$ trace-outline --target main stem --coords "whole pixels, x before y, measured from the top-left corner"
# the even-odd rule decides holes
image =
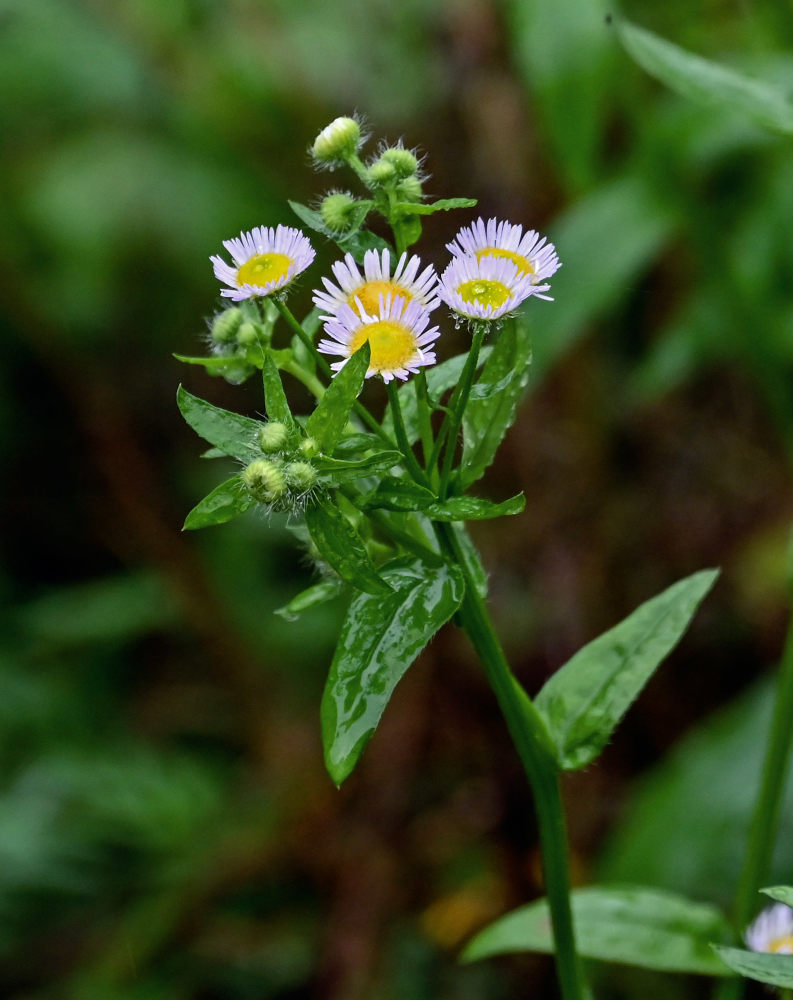
[[[563,1000],[584,1000],[589,996],[576,948],[570,901],[570,882],[567,836],[559,783],[559,773],[546,727],[533,704],[519,686],[511,672],[483,601],[477,592],[452,525],[438,523],[437,530],[442,545],[460,567],[466,578],[466,594],[459,612],[463,626],[482,662],[533,790],[538,821],[544,878],[554,937],[556,966]]]
[[[477,323],[474,329],[471,348],[456,391],[451,402],[451,413],[448,418],[448,433],[440,479],[439,494],[441,501],[448,497],[450,479],[454,456],[457,448],[457,438],[470,393],[487,324]]]

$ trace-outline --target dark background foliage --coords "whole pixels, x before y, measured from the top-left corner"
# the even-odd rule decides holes
[[[219,292],[207,260],[225,238],[258,224],[294,223],[285,199],[311,202],[336,179],[311,173],[306,147],[336,114],[365,114],[373,134],[425,150],[431,196],[477,196],[481,211],[548,232],[563,259],[552,304],[531,303],[536,356],[530,396],[484,487],[495,500],[526,489],[527,514],[473,528],[491,575],[491,608],[516,672],[531,693],[581,645],[679,577],[718,564],[724,573],[681,646],[645,691],[598,764],[566,780],[575,878],[643,881],[728,905],[736,877],[769,713],[767,679],[784,639],[793,426],[793,341],[791,144],[728,112],[688,104],[646,77],[618,46],[602,0],[404,0],[400,3],[263,0],[0,0],[0,277],[3,335],[0,450],[4,467],[0,663],[0,990],[15,1000],[236,1000],[442,998],[500,1000],[555,990],[548,960],[525,957],[460,968],[454,954],[469,934],[498,914],[542,893],[531,801],[493,701],[462,635],[447,627],[407,675],[357,773],[337,792],[322,769],[317,706],[343,608],[329,604],[291,626],[271,613],[312,578],[282,523],[254,515],[193,536],[179,533],[185,513],[218,479],[173,404],[176,383],[240,413],[262,410],[257,380],[237,388],[176,363],[171,352],[198,353]],[[793,83],[792,28],[783,4],[633,2],[629,14],[677,43],[788,87]],[[598,970],[601,997],[700,997],[707,983],[619,970]],[[445,243],[473,212],[428,218],[419,253],[441,265]],[[793,807],[784,812],[776,877],[793,881]],[[295,301],[298,313],[335,254],[325,245]],[[448,332],[444,354],[463,349],[463,333]]]

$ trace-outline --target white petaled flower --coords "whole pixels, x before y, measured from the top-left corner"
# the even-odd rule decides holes
[[[407,303],[401,296],[380,296],[377,311],[372,315],[365,312],[359,299],[355,309],[346,304],[341,306],[335,315],[324,317],[324,329],[329,338],[318,342],[318,349],[323,353],[340,356],[342,360],[334,362],[329,366],[337,373],[365,342],[369,342],[371,353],[367,378],[378,373],[386,383],[395,378],[406,380],[411,373],[416,373],[420,368],[434,364],[436,360],[434,350],[429,349],[441,334],[437,327],[429,327],[429,314],[416,299]]]
[[[270,227],[257,227],[248,232],[242,232],[240,236],[223,242],[234,263],[230,266],[222,257],[215,255],[210,257],[216,278],[230,287],[221,289],[221,295],[237,302],[247,298],[268,296],[284,288],[311,264],[315,256],[315,252],[306,236],[298,229],[279,225],[274,229]]]
[[[474,256],[454,257],[441,276],[437,293],[455,313],[474,321],[492,321],[503,317],[512,312],[527,298],[538,293],[538,286],[534,285],[529,274],[519,272],[515,264],[503,257],[485,256],[480,259]]]
[[[745,931],[744,939],[749,949],[756,952],[783,954],[793,954],[793,909],[780,901],[761,912]]]
[[[312,299],[317,307],[335,314],[345,305],[353,310],[372,315],[378,311],[380,298],[391,296],[393,302],[399,296],[405,304],[416,301],[429,313],[441,304],[436,292],[438,279],[434,268],[430,264],[419,273],[421,262],[419,257],[402,253],[392,276],[389,250],[369,249],[364,256],[362,274],[355,260],[349,253],[340,261],[335,262],[332,269],[337,285],[323,276],[324,290],[316,290]]]
[[[452,243],[446,245],[454,257],[474,256],[481,260],[486,257],[506,258],[517,267],[520,275],[529,274],[533,285],[538,286],[534,294],[546,299],[550,298],[543,294],[550,286],[545,283],[561,266],[555,247],[534,230],[523,231],[523,227],[493,218],[485,222],[480,218],[470,226],[461,229]]]

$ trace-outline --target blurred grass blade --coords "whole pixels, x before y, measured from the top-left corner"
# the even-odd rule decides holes
[[[793,957],[788,954],[777,954],[759,953],[731,947],[714,945],[714,952],[729,968],[743,977],[785,989],[793,989]]]
[[[711,942],[728,938],[729,928],[725,919],[717,909],[670,893],[649,888],[624,886],[608,887],[593,886],[574,890],[570,896],[579,953],[584,957],[663,971],[722,976],[728,974],[711,949]],[[553,953],[554,945],[547,902],[543,899],[508,913],[477,934],[462,953],[463,961],[474,961],[500,954],[526,952]]]
[[[786,134],[793,134],[793,105],[782,90],[688,51],[665,39],[628,21],[622,20],[617,23],[617,34],[628,54],[648,73],[682,96],[704,104],[724,107],[732,113],[743,114],[761,126]]]

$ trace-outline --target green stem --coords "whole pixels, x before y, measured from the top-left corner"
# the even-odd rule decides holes
[[[283,366],[283,370],[287,372],[303,384],[318,402],[322,397],[326,391],[325,387],[316,376],[307,371],[293,360]]]
[[[793,617],[789,625],[779,672],[774,710],[759,790],[750,827],[744,864],[739,881],[734,904],[734,925],[737,935],[741,935],[754,915],[758,902],[758,891],[767,884],[771,868],[772,854],[793,740]],[[720,1000],[737,1000],[743,993],[743,979],[731,979],[723,983],[717,994]]]
[[[442,501],[448,497],[450,476],[457,445],[457,438],[471,389],[480,351],[486,330],[486,325],[478,322],[474,329],[472,345],[456,391],[451,402],[451,413],[448,419],[446,449],[440,479],[439,496]]]
[[[428,478],[418,462],[414,454],[407,436],[401,409],[396,383],[392,378],[386,385],[398,446],[404,457],[406,466],[412,477],[421,485],[428,485]]]
[[[570,879],[566,828],[560,792],[559,773],[552,745],[545,725],[534,705],[513,676],[494,630],[484,603],[478,594],[452,525],[439,523],[436,528],[442,545],[460,567],[466,579],[466,594],[459,612],[463,626],[482,662],[533,790],[537,814],[545,885],[554,936],[556,966],[563,1000],[584,1000],[589,996],[576,948],[570,901]]]
[[[428,388],[425,369],[420,369],[414,378],[414,389],[416,400],[420,439],[421,439],[423,455],[428,474],[430,474],[429,460],[433,449],[433,439],[430,415],[430,408]]]

